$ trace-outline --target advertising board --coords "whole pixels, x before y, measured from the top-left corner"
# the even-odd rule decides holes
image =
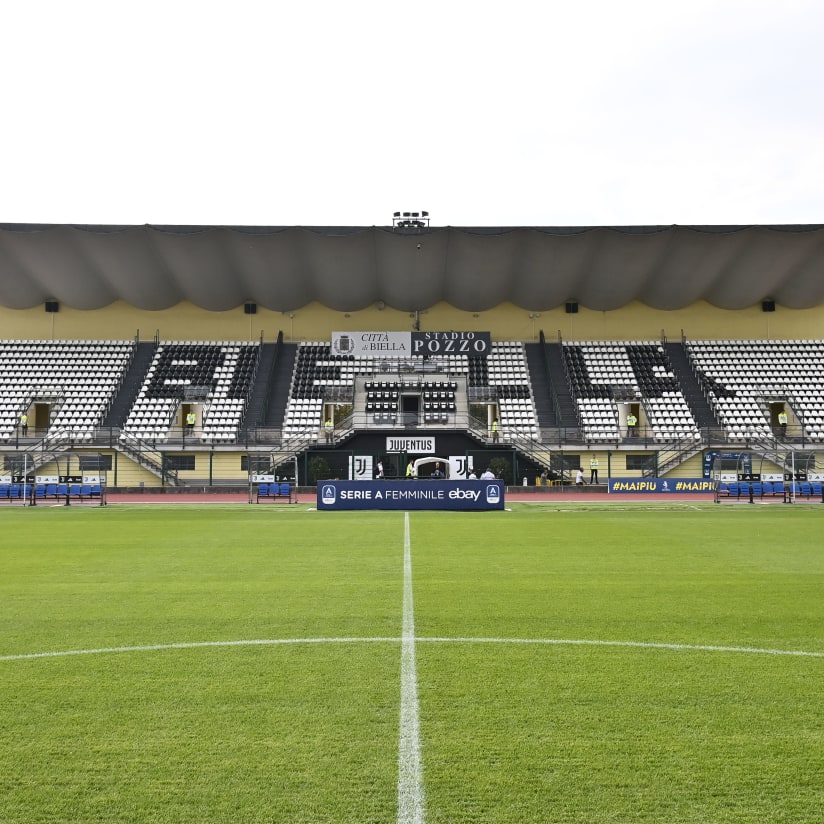
[[[671,493],[710,493],[714,492],[715,480],[707,478],[611,478],[609,482],[608,491],[614,493],[662,494]]]
[[[504,485],[502,481],[461,480],[393,481],[352,481],[330,480],[318,482],[317,491],[317,506],[319,510],[469,510],[473,511],[504,509]]]

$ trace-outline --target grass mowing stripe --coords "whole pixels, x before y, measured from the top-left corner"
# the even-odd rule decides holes
[[[398,779],[398,824],[421,824],[424,820],[424,804],[420,742],[419,709],[415,653],[415,633],[409,513],[405,512],[404,521],[404,572],[401,671],[400,731],[399,740]]]

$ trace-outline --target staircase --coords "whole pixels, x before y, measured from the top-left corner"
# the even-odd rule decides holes
[[[278,356],[279,344],[273,343],[262,344],[254,386],[247,407],[242,426],[248,428],[253,427],[263,422],[267,397],[269,392],[272,373]]]
[[[297,353],[297,344],[281,344],[278,348],[278,355],[273,366],[269,383],[268,392],[265,398],[261,424],[268,427],[278,427],[282,425],[287,401],[289,396],[293,371]]]
[[[784,472],[791,472],[795,462],[793,453],[802,455],[806,458],[809,454],[809,449],[793,443],[778,439],[773,436],[761,434],[747,442],[747,448],[754,456],[758,456],[764,461],[774,464],[783,468]]]
[[[179,486],[178,472],[164,467],[164,454],[154,446],[145,441],[128,435],[122,434],[120,438],[114,445],[117,450],[167,483],[172,486]]]
[[[8,456],[5,461],[14,466],[14,471],[21,473],[25,470],[27,473],[31,473],[50,463],[56,463],[61,454],[65,453],[72,445],[71,434],[68,430],[60,430],[52,433],[38,443],[30,446],[25,449]]]
[[[558,412],[559,416],[558,425],[565,428],[577,429],[578,421],[575,403],[571,394],[563,363],[562,345],[558,343],[544,343],[550,382],[558,403]]]
[[[703,441],[692,438],[684,438],[660,450],[657,454],[656,465],[643,471],[643,477],[649,477],[662,476],[675,468],[703,450]]]
[[[696,377],[690,365],[685,348],[682,343],[666,342],[665,349],[674,373],[698,427],[704,429],[719,426]]]
[[[140,390],[155,353],[157,346],[156,342],[143,342],[138,344],[133,358],[124,376],[117,394],[103,422],[103,427],[122,427],[126,420]]]
[[[521,455],[529,460],[537,467],[541,469],[551,470],[551,450],[541,442],[531,439],[520,437],[509,437],[505,442],[512,445]]]
[[[558,426],[545,359],[542,344],[525,344],[525,351],[529,372],[533,398],[539,427],[544,428],[554,427]]]

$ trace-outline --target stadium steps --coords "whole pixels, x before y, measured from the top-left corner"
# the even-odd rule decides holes
[[[164,467],[164,454],[153,445],[143,440],[121,433],[120,438],[113,444],[116,450],[130,458],[136,463],[158,477],[166,484],[173,486],[180,485],[178,472]]]
[[[697,425],[701,429],[719,426],[696,377],[690,365],[685,348],[682,343],[668,342],[664,346],[674,373],[692,413]]]
[[[261,419],[264,426],[271,427],[277,427],[283,424],[286,405],[289,397],[293,372],[298,349],[297,343],[279,344],[277,357],[273,365],[268,383],[268,391],[266,395]]]
[[[697,454],[703,451],[703,445],[701,441],[697,441],[693,438],[685,438],[675,444],[664,448],[659,451],[656,466],[643,471],[643,477],[650,477],[661,476],[673,470]]]
[[[560,418],[557,425],[569,429],[577,429],[578,421],[575,403],[572,396],[563,363],[562,345],[558,343],[551,343],[545,342],[544,346],[547,362],[547,366],[552,388],[557,399]]]
[[[265,412],[266,400],[268,396],[272,374],[277,357],[279,344],[274,343],[263,343],[261,347],[260,359],[258,365],[254,386],[241,427],[249,428],[263,422]]]
[[[138,343],[133,359],[125,374],[119,390],[103,422],[103,427],[122,427],[125,422],[141,388],[147,372],[152,362],[157,346],[156,341]]]
[[[538,343],[525,344],[525,351],[535,407],[539,428],[557,427],[557,418],[552,401],[551,388],[549,384],[546,360],[542,345]]]

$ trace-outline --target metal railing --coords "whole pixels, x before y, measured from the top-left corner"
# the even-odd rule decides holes
[[[750,450],[766,456],[802,449],[824,451],[824,436],[819,429],[810,430],[800,425],[788,425],[786,431],[777,426],[771,434],[755,433],[732,437],[720,426],[697,429],[697,436],[663,439],[654,428],[639,427],[632,437],[622,436],[609,440],[590,440],[576,427],[543,427],[538,433],[502,423],[496,440],[486,421],[465,414],[449,413],[438,423],[423,423],[419,414],[400,412],[390,417],[377,418],[371,413],[355,412],[337,423],[329,443],[335,446],[360,433],[398,433],[422,435],[447,430],[464,432],[484,447],[498,446],[516,449],[539,464],[548,465],[550,451],[644,451],[656,454],[658,473],[671,469],[702,450],[717,448],[737,451]],[[170,483],[178,483],[178,473],[165,465],[164,455],[192,451],[235,451],[268,452],[289,459],[309,449],[327,445],[326,434],[322,426],[285,438],[281,427],[258,426],[239,429],[218,439],[185,426],[171,426],[157,439],[139,438],[118,427],[101,427],[93,430],[75,431],[69,428],[47,431],[30,429],[26,437],[16,436],[0,445],[0,452],[6,455],[28,455],[41,465],[66,450],[108,449],[121,451]]]
[[[133,436],[121,431],[114,448],[123,452],[149,471],[161,478],[164,484],[168,482],[173,486],[178,484],[178,475],[177,471],[168,467],[165,452],[154,444]]]
[[[656,459],[654,467],[644,471],[644,477],[660,476],[676,467],[703,450],[702,440],[694,437],[685,437],[671,444],[667,444],[654,453]]]

